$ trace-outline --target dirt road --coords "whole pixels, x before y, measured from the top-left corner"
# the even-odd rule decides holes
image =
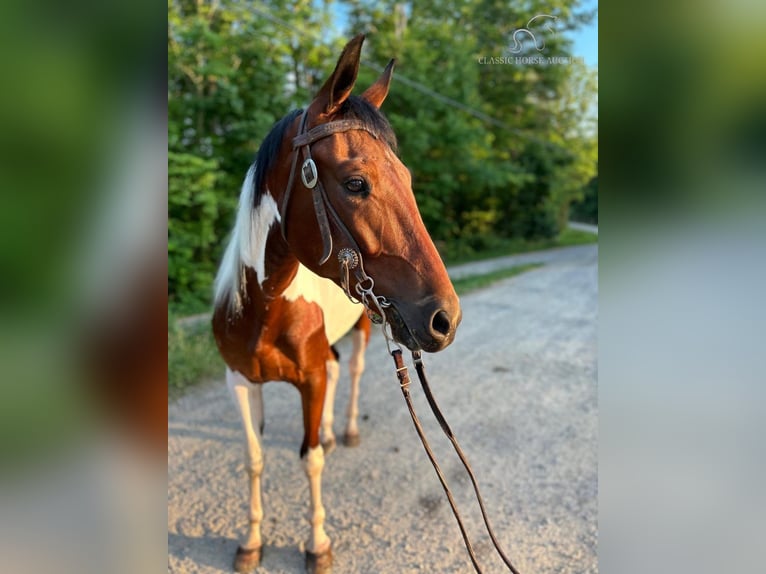
[[[597,246],[560,250],[542,267],[463,297],[463,321],[454,344],[440,354],[424,356],[435,396],[474,467],[499,539],[522,574],[597,573]],[[473,571],[449,506],[413,428],[381,336],[375,332],[368,353],[360,401],[362,445],[353,449],[341,446],[328,457],[323,477],[327,532],[334,541],[335,574],[467,573]],[[246,526],[246,482],[243,434],[226,386],[222,381],[197,389],[169,406],[168,467],[168,532],[169,572],[181,574],[230,572],[237,541]],[[265,385],[264,557],[259,573],[303,573],[302,541],[307,537],[308,486],[297,455],[302,436],[299,395],[290,385],[276,383]],[[463,512],[485,572],[505,572],[480,527],[481,519],[466,475],[432,418],[416,382],[412,388],[417,410]],[[336,405],[336,433],[340,428],[348,395],[347,372],[342,373]],[[349,356],[350,340],[340,342],[341,360]]]

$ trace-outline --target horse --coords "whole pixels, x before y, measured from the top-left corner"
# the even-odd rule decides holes
[[[325,512],[321,497],[321,479],[325,455],[319,432],[323,416],[325,447],[332,448],[332,405],[339,367],[331,346],[353,327],[352,382],[359,383],[371,321],[388,325],[392,339],[412,350],[436,352],[451,344],[461,318],[460,302],[420,215],[412,189],[411,174],[398,157],[396,136],[380,108],[389,92],[395,61],[391,60],[379,78],[359,96],[351,95],[357,78],[364,35],[358,35],[345,46],[335,68],[306,109],[292,111],[276,123],[261,144],[242,186],[234,228],[216,277],[212,326],[217,346],[226,364],[226,380],[245,428],[250,495],[248,530],[235,555],[234,569],[246,573],[259,565],[262,552],[261,524],[263,517],[261,497],[263,405],[260,385],[269,381],[285,381],[297,387],[301,398],[304,434],[299,453],[310,488],[310,535],[306,545],[305,565],[309,573],[331,572],[332,544],[324,529]],[[357,438],[354,390],[346,434],[352,444]]]

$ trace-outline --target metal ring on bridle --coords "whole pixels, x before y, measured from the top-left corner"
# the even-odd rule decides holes
[[[355,289],[359,295],[363,296],[366,294],[372,295],[372,291],[374,287],[374,281],[371,276],[366,275],[360,279],[358,277]],[[369,280],[369,287],[365,287],[362,283]]]

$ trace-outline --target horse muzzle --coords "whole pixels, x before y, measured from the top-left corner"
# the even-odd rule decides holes
[[[386,309],[387,319],[391,326],[392,335],[397,342],[405,346],[412,351],[438,352],[453,342],[457,328],[462,318],[462,313],[459,305],[449,305],[431,300],[421,305],[414,304],[410,305],[394,300],[389,301],[393,304]]]

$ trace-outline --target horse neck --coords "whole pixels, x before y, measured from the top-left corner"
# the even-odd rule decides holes
[[[299,261],[282,236],[280,228],[276,224],[270,231],[263,254],[264,259],[263,264],[255,274],[255,281],[248,281],[248,291],[254,296],[253,290],[258,290],[265,305],[282,294],[288,287],[298,271]],[[260,299],[261,297],[254,297],[253,299]],[[262,271],[263,277],[259,276]]]

